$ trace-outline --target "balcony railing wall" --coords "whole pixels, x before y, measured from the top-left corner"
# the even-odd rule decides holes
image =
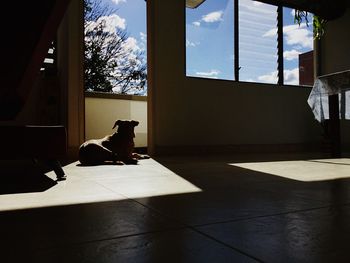
[[[123,95],[91,93],[87,93],[85,97],[85,135],[86,139],[101,138],[114,132],[112,128],[116,120],[121,119],[130,119],[139,121],[140,123],[135,129],[135,147],[147,147],[147,104],[146,97]]]

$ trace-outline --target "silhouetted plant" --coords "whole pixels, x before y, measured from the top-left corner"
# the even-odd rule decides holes
[[[324,28],[327,21],[319,16],[315,15],[313,15],[313,34],[315,39],[320,39],[324,34]],[[308,13],[309,12],[298,10],[296,9],[295,11],[294,22],[299,24],[299,27],[303,20],[305,20],[306,25],[309,26]]]

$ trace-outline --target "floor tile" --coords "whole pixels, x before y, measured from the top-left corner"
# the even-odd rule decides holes
[[[202,189],[210,189],[228,187],[239,187],[248,185],[251,186],[257,183],[261,182],[280,181],[280,179],[275,176],[273,176],[237,167],[233,167],[227,163],[218,162],[204,163],[191,163],[169,164],[165,162],[163,164],[175,173],[185,179],[189,181],[198,187]]]
[[[67,174],[67,180],[56,182],[56,176],[53,171],[45,174],[39,169],[34,167],[32,163],[23,161],[17,166],[9,165],[5,166],[0,166],[0,211],[56,206],[94,202],[98,202],[116,200],[123,200],[125,197],[110,190],[93,181],[78,175]]]
[[[229,189],[224,189],[187,194],[158,197],[142,198],[136,200],[148,207],[152,208],[169,217],[175,219],[188,225],[199,225],[238,219],[255,217],[259,216],[276,214],[319,207],[323,205],[323,202],[303,199],[289,194],[288,192],[277,194],[270,192],[253,189]]]
[[[201,192],[202,190],[193,184],[179,176],[175,174],[170,175],[165,175],[151,178],[147,177],[139,176],[141,177],[124,178],[120,179],[116,178],[108,179],[97,179],[96,182],[108,189],[112,191],[120,194],[128,198],[134,198],[151,197],[169,195],[177,195],[191,193]]]
[[[288,193],[292,196],[300,197],[304,199],[317,200],[321,202],[325,205],[331,205],[350,204],[350,179],[338,179],[336,180],[329,181],[311,182],[289,181],[269,182],[262,182],[255,185],[255,188],[262,190],[269,191],[276,193]]]
[[[349,250],[350,234],[350,207],[333,207],[327,208],[275,216],[251,219],[221,224],[217,224],[199,227],[198,230],[211,236],[229,245],[256,257],[264,262],[350,262]]]
[[[333,165],[333,178],[313,181],[296,180],[308,174],[292,174],[302,172],[302,167],[280,166],[274,169],[279,171],[288,168],[288,173],[294,177],[282,177],[272,171],[255,171],[246,167],[238,167],[230,164],[289,160],[302,165],[303,156],[265,155],[245,156],[216,155],[212,156],[182,156],[143,160],[137,165],[106,165],[85,167],[76,162],[63,167],[68,177],[65,182],[56,183],[54,172],[41,173],[30,164],[26,166],[0,168],[0,234],[1,262],[246,262],[253,258],[266,262],[350,262],[347,251],[350,243],[350,204],[350,179],[345,178],[337,179],[338,168],[341,173],[348,169],[348,161],[335,160],[326,164],[324,159],[308,164],[304,168],[316,167],[311,178],[317,178],[322,167]]]
[[[74,179],[78,180],[89,180],[96,183],[113,192],[122,195],[127,198],[131,198],[155,196],[163,195],[188,193],[202,191],[200,189],[172,171],[152,159],[145,160],[140,160],[138,165],[112,165],[90,166],[85,167],[81,166],[77,163],[74,163],[65,167],[66,173]]]
[[[264,173],[299,181],[306,182],[325,181],[350,178],[350,159],[346,158],[341,159],[318,159],[291,161],[283,161],[263,162],[241,163],[231,163],[230,165]]]
[[[110,164],[91,166],[82,166],[78,161],[70,164],[66,166],[64,166],[64,170],[68,176],[76,177],[82,179],[108,179],[112,177],[122,179],[120,178],[144,177],[157,177],[161,175],[166,175],[174,173],[168,169],[152,159],[146,159],[144,160],[140,160],[137,165],[130,165]],[[53,176],[55,175],[51,173]]]
[[[148,262],[153,263],[162,262],[187,262],[191,263],[198,262],[202,263],[207,262],[238,262],[257,262],[252,259],[240,253],[190,230],[180,230],[176,231],[161,232],[102,241],[50,250],[38,251],[33,256],[33,261],[38,262],[89,262],[94,263],[131,262],[135,263],[142,262]]]
[[[19,194],[15,194],[1,195],[0,200],[1,204],[0,211],[20,209],[24,209],[44,207],[67,205],[108,201],[115,200],[122,200],[126,197],[115,193],[94,182],[88,181],[81,181],[75,182],[68,178],[67,181],[60,182],[48,190],[43,192]]]
[[[34,247],[50,247],[81,242],[119,237],[121,236],[137,234],[152,231],[180,227],[179,225],[169,220],[133,201],[129,200],[124,200],[120,201],[102,202],[65,206],[3,212],[0,213],[0,232],[2,247],[10,245],[9,249],[16,249],[17,246],[22,247],[30,246]]]

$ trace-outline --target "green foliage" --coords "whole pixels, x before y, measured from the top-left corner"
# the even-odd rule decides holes
[[[319,39],[323,36],[325,31],[324,28],[325,26],[327,21],[316,15],[314,15],[313,18],[313,33],[314,39]],[[294,23],[298,23],[299,27],[303,20],[305,20],[306,25],[309,26],[308,13],[309,12],[299,10],[295,9]]]
[[[320,18],[320,17],[315,15],[313,19],[314,36],[316,39],[320,39],[324,34],[325,32],[324,28],[327,21],[324,19]]]

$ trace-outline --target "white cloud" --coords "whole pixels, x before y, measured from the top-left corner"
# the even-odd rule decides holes
[[[126,27],[126,20],[123,18],[122,18],[115,14],[113,14],[108,17],[106,17],[107,27],[111,27],[115,28],[117,27],[124,30]]]
[[[222,21],[223,11],[221,10],[219,11],[215,11],[207,14],[203,16],[202,17],[202,21],[209,23],[218,22],[218,21]]]
[[[284,26],[283,29],[284,34],[286,41],[288,45],[300,45],[305,48],[309,48],[312,49],[313,47],[313,34],[311,28],[308,28],[305,23],[304,23],[299,26],[300,25],[292,25]]]
[[[87,26],[85,27],[85,31],[90,31],[94,29],[98,24],[102,22],[106,24],[105,25],[104,31],[112,34],[116,32],[116,28],[119,28],[123,30],[126,28],[126,20],[122,18],[115,14],[113,14],[109,16],[104,16],[100,17],[97,21],[89,21]]]
[[[284,36],[287,44],[290,45],[302,46],[304,48],[308,48],[312,49],[313,47],[313,35],[312,28],[307,26],[304,22],[299,26],[298,24],[292,25],[288,25],[283,27]],[[277,34],[277,28],[272,28],[263,34],[263,37],[275,37]]]
[[[186,39],[186,47],[195,47],[199,45],[201,43],[199,42],[192,42]]]
[[[202,16],[203,17],[199,20],[192,22],[192,26],[193,25],[197,27],[201,26],[201,22],[211,23],[218,22],[223,20],[223,11],[221,10],[217,11],[215,11]]]
[[[123,73],[122,72],[122,68],[126,66],[131,67],[136,70],[144,63],[145,63],[145,57],[139,57],[138,54],[142,50],[138,44],[137,40],[136,39],[132,37],[128,37],[122,45],[122,53],[126,55],[120,56],[116,56],[114,59],[118,66],[112,73],[113,77],[114,77],[116,82],[115,81],[114,85],[117,85],[117,81]],[[118,91],[118,87],[115,87],[115,91]],[[137,80],[133,80],[132,82],[137,82]]]
[[[111,1],[118,5],[119,3],[126,2],[126,0],[113,0]]]
[[[291,9],[290,13],[292,17],[293,16],[294,18],[295,14],[295,9]]]
[[[123,44],[123,46],[127,49],[129,49],[134,51],[138,51],[140,50],[140,46],[139,48],[137,41],[134,37],[128,37]]]
[[[301,52],[294,49],[292,50],[285,51],[283,52],[283,56],[286,60],[290,61],[298,58],[300,56],[298,55],[302,53]]]
[[[218,74],[219,76],[220,71],[218,70],[213,69],[207,72],[197,72],[194,74],[204,77],[217,78]]]
[[[291,70],[284,70],[284,84],[295,85],[299,85],[299,68],[295,68]]]
[[[292,46],[297,50],[300,50],[304,48],[300,45],[294,45],[296,46]]]
[[[278,79],[278,72],[276,71],[274,71],[269,74],[263,75],[258,77],[258,80],[264,83],[277,83]]]
[[[140,38],[142,42],[147,42],[147,34],[142,32],[138,33],[140,34]]]
[[[117,34],[116,29],[119,28],[124,30],[126,27],[126,20],[122,18],[115,14],[113,14],[109,16],[104,16],[100,17],[97,21],[90,21],[88,25],[85,28],[85,32],[89,31],[94,30],[94,28],[98,26],[101,22],[105,24],[104,31],[109,33],[115,36],[110,36],[112,37],[105,39],[107,40],[106,44],[108,44],[108,41],[112,39],[115,37],[119,38]],[[134,56],[133,52],[137,52],[141,50],[142,50],[139,45],[137,41],[134,37],[129,37],[122,43],[122,48],[129,51],[131,56]],[[146,43],[146,34],[142,32],[140,32],[141,46],[145,41]]]
[[[142,51],[146,53],[147,45],[147,34],[143,32],[139,32],[140,38],[140,45],[139,43],[141,50],[142,48]]]
[[[291,85],[298,85],[299,83],[299,69],[297,68],[295,68],[291,70],[284,70],[284,84]],[[278,81],[278,72],[276,71],[271,72],[271,73],[264,75],[258,77],[258,80],[264,83],[277,83]]]
[[[263,37],[273,37],[277,36],[277,28],[273,28],[269,30],[263,34]]]

